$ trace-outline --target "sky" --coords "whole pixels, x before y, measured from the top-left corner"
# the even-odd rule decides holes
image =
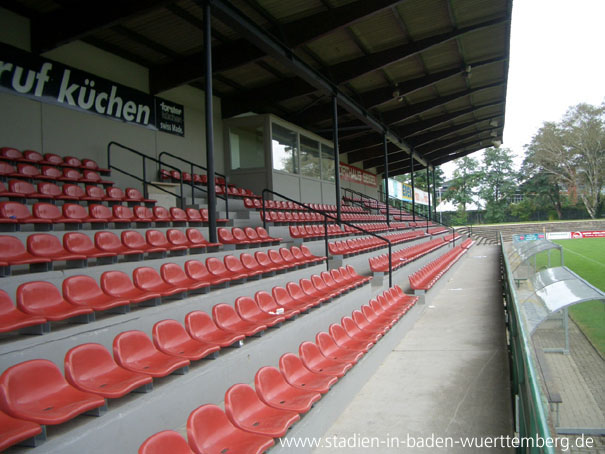
[[[605,36],[603,29],[605,18],[605,0],[514,0],[512,18],[510,56],[503,146],[511,149],[515,154],[515,163],[518,169],[523,159],[524,147],[545,121],[560,121],[568,108],[582,102],[597,105],[605,101],[605,59],[603,55]],[[441,167],[449,178],[456,166],[451,161]],[[469,156],[477,158],[481,156],[481,151]]]

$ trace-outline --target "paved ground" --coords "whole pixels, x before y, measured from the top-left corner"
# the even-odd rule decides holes
[[[346,449],[325,447],[316,449],[315,454],[380,452],[385,453],[415,452],[422,453],[512,453],[513,449],[491,448],[468,448],[455,444],[448,448],[404,446],[413,438],[418,444],[421,436],[428,444],[437,442],[440,436],[446,444],[450,438],[454,443],[462,437],[511,436],[513,431],[508,366],[499,276],[498,246],[474,246],[457,267],[445,276],[446,283],[432,295],[426,312],[389,356],[340,417],[326,432],[326,436],[336,441],[350,439],[352,447]],[[374,437],[377,444],[372,448],[359,447],[361,437]]]

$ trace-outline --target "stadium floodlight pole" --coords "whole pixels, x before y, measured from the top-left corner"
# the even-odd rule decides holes
[[[386,212],[387,226],[390,227],[390,220],[389,199],[389,195],[388,180],[389,176],[388,157],[387,138],[386,133],[383,136],[384,165],[384,188],[385,192]]]
[[[204,49],[205,71],[205,117],[207,182],[208,204],[208,234],[210,243],[217,243],[216,208],[216,197],[215,180],[214,157],[213,116],[212,95],[213,97],[212,62],[211,23],[211,6],[209,1],[204,2]]]
[[[337,212],[337,221],[338,225],[341,225],[341,199],[340,176],[339,146],[338,131],[338,107],[337,96],[332,96],[333,118],[333,143],[335,163],[335,192]]]
[[[411,166],[411,187],[412,195],[411,193],[412,205],[412,211],[413,221],[415,224],[415,195],[414,174],[414,158],[412,153],[410,162]]]
[[[427,173],[426,177],[427,185],[426,190],[427,188],[428,206],[426,229],[427,233],[428,233],[429,224],[431,217],[431,205],[430,184],[430,172],[429,165],[427,165],[426,169]]]

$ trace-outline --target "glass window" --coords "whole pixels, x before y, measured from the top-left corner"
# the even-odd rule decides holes
[[[301,135],[300,138],[300,165],[301,175],[318,179],[321,177],[320,156],[319,142],[313,140]]]
[[[322,179],[328,181],[335,182],[335,165],[334,150],[332,147],[322,144],[321,149],[321,163]]]
[[[261,168],[265,167],[265,160],[263,142],[263,126],[255,128],[251,127],[252,128],[233,127],[229,129],[229,141],[231,161],[231,170],[240,169]]]
[[[274,123],[272,123],[272,145],[273,167],[274,169],[290,173],[298,173],[298,160],[297,133]]]

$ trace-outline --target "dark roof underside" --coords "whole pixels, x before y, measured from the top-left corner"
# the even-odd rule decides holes
[[[232,0],[231,4],[257,25],[290,48],[298,58],[337,85],[340,90],[394,132],[416,153],[435,166],[492,145],[493,140],[502,140],[507,82],[512,0]],[[148,67],[152,93],[157,93],[186,84],[203,88],[203,3],[191,0],[134,0],[125,2],[112,0],[8,0],[4,6],[31,19],[32,51],[41,53],[78,39]],[[228,117],[248,112],[271,113],[332,139],[332,108],[330,95],[319,91],[294,73],[291,68],[256,47],[215,16],[213,20],[213,81],[215,94],[222,99],[223,116]],[[341,108],[339,119],[341,160],[346,153],[348,163],[383,172],[383,136]],[[394,175],[410,172],[410,152],[389,143],[389,174]]]

